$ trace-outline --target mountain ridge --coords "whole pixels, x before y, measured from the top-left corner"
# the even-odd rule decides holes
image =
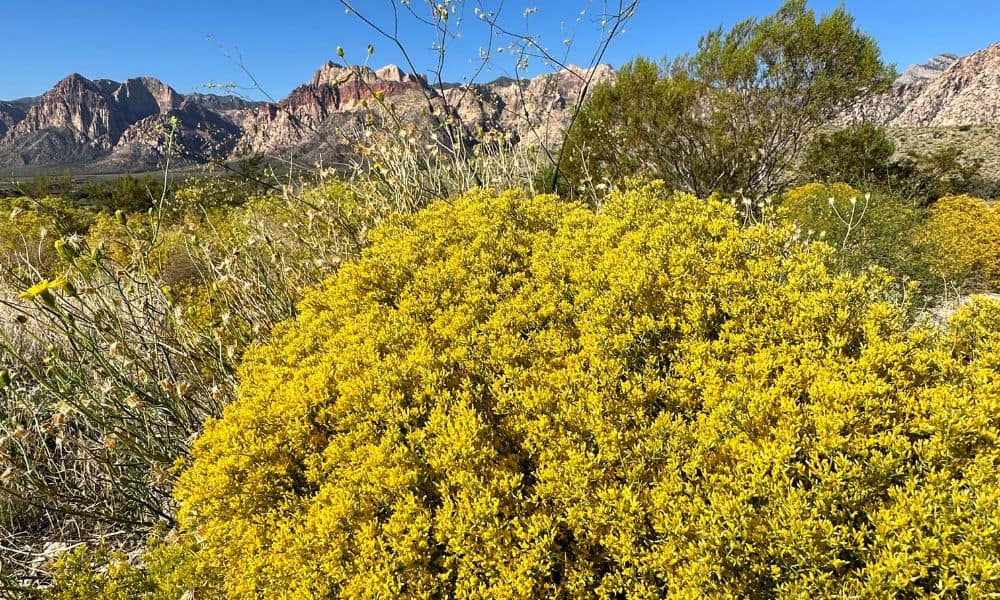
[[[307,161],[340,161],[352,153],[352,145],[364,126],[368,111],[384,101],[402,122],[414,123],[450,107],[467,129],[500,129],[519,138],[530,137],[537,142],[555,144],[589,72],[578,66],[520,81],[501,77],[485,84],[433,86],[421,75],[413,75],[390,63],[378,69],[326,62],[306,81],[276,103],[253,103],[230,96],[206,94],[182,95],[154,77],[135,77],[122,82],[104,79],[90,80],[77,73],[69,74],[44,94],[25,103],[0,102],[0,168],[77,166],[98,171],[136,170],[156,167],[164,149],[163,130],[175,116],[182,125],[175,143],[194,163],[210,158],[228,160],[255,153],[284,156],[291,153]],[[607,64],[594,68],[594,81],[613,79],[615,71]]]
[[[952,54],[939,54],[925,63],[908,67],[887,92],[849,110],[838,122],[865,120],[885,127],[941,127],[983,125],[1000,123],[1000,41],[968,55],[960,57]]]
[[[0,168],[72,166],[89,170],[112,172],[157,168],[165,150],[165,132],[173,118],[181,125],[173,143],[189,161],[227,160],[258,153],[275,156],[294,156],[301,161],[336,163],[350,156],[372,108],[391,105],[400,123],[416,123],[448,107],[454,118],[470,131],[496,130],[537,145],[557,145],[585,81],[612,81],[616,74],[610,65],[598,65],[592,72],[576,66],[521,81],[502,77],[486,83],[431,85],[423,75],[408,73],[394,64],[375,69],[326,61],[307,80],[278,102],[260,103],[229,95],[181,94],[162,81],[151,77],[134,77],[121,82],[105,79],[90,80],[77,73],[68,75],[39,97],[0,102]],[[968,55],[939,54],[923,64],[908,66],[887,92],[848,110],[835,121],[842,124],[862,120],[889,127],[933,127],[1000,123],[1000,42]]]

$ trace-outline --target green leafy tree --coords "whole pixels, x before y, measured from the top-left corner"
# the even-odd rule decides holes
[[[697,51],[662,67],[660,77],[653,78],[647,64],[637,63],[624,70],[618,85],[624,86],[617,94],[601,89],[581,112],[581,127],[574,127],[566,141],[566,172],[575,185],[597,174],[606,175],[602,166],[623,157],[626,165],[657,174],[676,187],[703,196],[715,191],[753,196],[769,195],[785,188],[792,179],[797,158],[815,128],[860,99],[888,88],[895,71],[883,63],[876,41],[856,28],[853,19],[842,6],[819,19],[803,0],[789,0],[773,15],[760,20],[747,18],[728,31],[714,30],[701,38]],[[660,145],[647,144],[650,133],[632,122],[649,121],[649,128],[660,128]],[[593,152],[596,162],[587,160],[587,152]],[[672,115],[663,127],[664,115]],[[613,169],[606,176],[617,176]],[[584,158],[574,165],[577,156]]]
[[[677,183],[681,173],[697,165],[680,162],[694,148],[690,147],[701,139],[704,127],[692,114],[699,97],[699,85],[681,72],[671,79],[662,76],[666,67],[643,57],[639,57],[621,67],[615,84],[599,86],[578,116],[564,148],[562,168],[573,188],[558,190],[573,194],[603,183],[618,181],[635,174]],[[702,147],[705,152],[713,149]]]

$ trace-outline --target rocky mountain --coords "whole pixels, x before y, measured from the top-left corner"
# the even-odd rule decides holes
[[[894,87],[909,86],[918,86],[923,85],[934,79],[940,75],[952,65],[960,59],[957,55],[945,53],[933,57],[926,63],[915,65],[910,65],[900,76],[894,83]]]
[[[136,78],[121,83],[108,80],[89,80],[78,74],[69,75],[41,97],[24,101],[0,103],[0,167],[14,169],[25,167],[72,168],[108,172],[153,169],[164,157],[166,137],[162,134],[173,116],[181,123],[174,144],[192,161],[214,158],[230,159],[256,153],[284,157],[293,155],[297,161],[334,163],[349,155],[368,118],[383,103],[391,108],[398,123],[417,124],[432,114],[443,116],[449,112],[469,130],[498,130],[532,143],[556,144],[589,73],[577,67],[523,81],[501,78],[488,84],[450,85],[438,91],[421,76],[407,73],[393,64],[375,70],[365,67],[346,67],[329,61],[278,104],[251,103],[236,97],[205,94],[182,95],[154,78]],[[615,76],[611,66],[601,65],[594,73],[593,82],[606,81]]]
[[[541,75],[532,79],[519,81],[508,78],[502,78],[488,84],[476,86],[459,86],[445,92],[449,101],[455,108],[463,123],[489,130],[498,130],[515,134],[518,139],[538,145],[554,146],[560,142],[562,132],[568,124],[581,91],[589,79],[593,85],[614,80],[615,74],[610,65],[603,64],[596,67],[592,74],[588,69],[572,66],[555,73]]]
[[[927,63],[909,67],[894,83],[890,91],[850,111],[849,119],[863,118],[880,125],[895,127],[936,127],[991,124],[1000,123],[1000,41],[984,49],[964,57],[944,54],[935,57]]]
[[[35,98],[29,98],[13,101],[0,101],[0,138],[15,125],[23,119],[34,102]]]
[[[335,160],[349,149],[350,141],[363,122],[365,111],[376,95],[402,108],[404,120],[415,118],[416,108],[433,92],[422,78],[405,73],[394,65],[388,65],[376,71],[366,67],[347,67],[328,61],[315,73],[310,81],[294,89],[287,98],[275,104],[268,104],[251,110],[242,122],[242,136],[237,146],[237,153],[284,154],[291,149],[298,157],[319,158],[325,154]]]
[[[377,107],[376,97],[391,105],[401,123],[411,123],[425,119],[430,111],[439,116],[449,112],[472,133],[478,129],[500,131],[534,143],[556,144],[590,72],[577,67],[523,81],[504,78],[486,84],[430,86],[424,78],[406,73],[393,64],[374,71],[365,67],[346,67],[330,62],[319,69],[308,83],[297,88],[282,102],[258,108],[244,123],[244,135],[239,147],[244,152],[281,153],[292,149],[301,158],[326,157],[335,161],[350,153],[350,141],[359,135],[368,110]],[[610,65],[602,65],[594,73],[594,82],[607,81],[615,76]]]
[[[181,132],[176,141],[182,153],[196,157],[222,149],[228,153],[233,149],[241,131],[238,125],[243,112],[256,105],[235,98],[203,95],[183,96],[156,78],[142,77],[120,82],[105,79],[91,80],[73,73],[59,82],[50,90],[38,98],[0,103],[0,166],[16,170],[20,167],[67,167],[116,172],[155,167],[162,157],[164,144],[163,127],[175,116],[181,124]]]

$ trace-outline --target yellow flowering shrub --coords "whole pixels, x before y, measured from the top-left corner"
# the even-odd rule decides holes
[[[12,275],[18,278],[35,279],[41,276],[53,275],[59,270],[60,259],[53,245],[56,239],[86,230],[92,218],[85,211],[74,206],[70,201],[56,197],[45,197],[40,199],[22,198],[0,198],[0,276]]]
[[[713,199],[704,201],[653,185],[610,194],[599,213],[545,196],[475,191],[374,230],[368,251],[302,300],[299,316],[245,356],[238,400],[207,425],[176,488],[181,527],[198,544],[198,562],[221,579],[205,598],[489,598],[914,597],[934,594],[979,597],[1000,593],[1000,446],[1000,305],[983,300],[962,309],[946,332],[912,323],[884,271],[852,276],[830,271],[831,247],[795,241],[791,227],[740,226],[732,205]]]
[[[965,195],[943,197],[932,206],[930,217],[921,231],[921,240],[934,272],[954,283],[1000,289],[1000,210],[983,200]]]
[[[140,598],[147,600],[172,600],[208,597],[203,595],[215,585],[214,574],[198,561],[197,544],[190,536],[181,538],[174,532],[165,534],[158,528],[150,537],[143,558],[144,566],[140,567],[130,561],[124,553],[112,550],[105,545],[89,548],[82,545],[60,556],[56,562],[56,574],[50,586],[44,589],[41,596],[47,600],[133,600]]]

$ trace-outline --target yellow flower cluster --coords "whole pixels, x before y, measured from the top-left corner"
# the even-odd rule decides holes
[[[912,323],[885,275],[847,276],[829,271],[830,247],[795,242],[791,228],[741,225],[731,204],[667,192],[656,184],[612,194],[598,212],[543,196],[475,191],[376,229],[369,250],[302,301],[299,317],[245,356],[239,399],[198,440],[177,488],[182,529],[198,541],[197,559],[221,578],[210,598],[470,598],[921,597],[928,595],[982,597],[1000,593],[1000,445],[1000,305],[982,300],[962,309],[945,332]]]
[[[930,218],[921,231],[921,237],[933,270],[939,275],[956,284],[984,285],[995,289],[1000,288],[1000,210],[977,198],[962,195],[942,198],[932,206]]]

